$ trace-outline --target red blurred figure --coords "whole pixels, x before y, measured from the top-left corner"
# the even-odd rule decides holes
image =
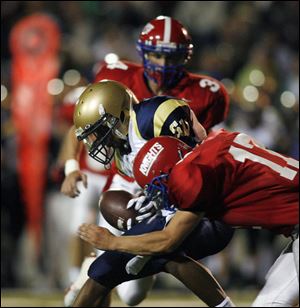
[[[58,52],[60,45],[60,30],[54,20],[47,15],[41,14],[35,14],[21,19],[13,28],[10,34],[10,46],[12,54],[12,110],[14,123],[16,127],[18,137],[19,178],[26,209],[27,228],[31,237],[34,241],[34,250],[39,256],[43,213],[42,207],[44,199],[44,191],[47,175],[47,161],[48,143],[51,132],[51,126],[53,99],[51,95],[47,90],[48,81],[58,76],[59,66]]]

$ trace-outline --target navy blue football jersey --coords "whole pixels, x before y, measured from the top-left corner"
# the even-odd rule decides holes
[[[143,100],[138,104],[133,105],[130,114],[130,119],[128,136],[131,152],[125,155],[116,150],[115,157],[116,166],[120,172],[128,176],[132,176],[132,166],[135,156],[139,150],[148,140],[161,135],[173,136],[180,139],[192,147],[196,144],[194,137],[195,137],[192,126],[193,126],[189,104],[183,100],[168,96],[155,96],[155,97]]]

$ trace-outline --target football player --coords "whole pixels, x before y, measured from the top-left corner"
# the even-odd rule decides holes
[[[111,64],[106,64],[101,67],[96,77],[95,81],[106,79],[118,81],[131,89],[139,100],[157,95],[169,95],[186,100],[200,123],[208,130],[225,119],[228,113],[229,105],[229,97],[226,90],[222,84],[215,79],[208,76],[192,74],[186,71],[185,66],[188,61],[191,57],[193,49],[191,39],[186,29],[176,20],[170,17],[164,16],[160,16],[150,22],[145,26],[140,35],[137,44],[137,48],[143,60],[143,66],[126,61],[121,61]],[[68,141],[66,148],[68,158],[66,164],[68,170],[68,174],[62,186],[62,192],[71,197],[76,197],[79,193],[77,189],[76,183],[82,179],[85,183],[85,177],[78,169],[76,162],[79,144],[75,136],[75,126],[70,129]]]
[[[291,307],[297,305],[299,298],[299,161],[270,150],[258,145],[251,137],[242,133],[221,130],[214,133],[193,149],[178,139],[164,136],[151,139],[138,153],[134,162],[134,176],[141,187],[146,187],[147,199],[159,199],[162,207],[176,206],[178,210],[167,226],[161,231],[148,233],[144,235],[116,237],[107,230],[94,225],[83,225],[80,229],[79,233],[82,239],[86,240],[97,248],[107,250],[115,250],[128,253],[146,255],[170,253],[176,249],[201,220],[204,214],[208,217],[220,219],[226,223],[235,227],[256,228],[266,228],[276,233],[291,237],[291,241],[276,261],[267,275],[266,284],[252,305],[258,307]],[[148,156],[153,152],[157,154]]]
[[[136,64],[126,61],[119,61],[115,63],[102,65],[96,77],[95,81],[106,79],[119,81],[131,89],[139,100],[157,95],[168,95],[183,99],[188,102],[196,117],[202,124],[207,131],[227,117],[229,102],[229,97],[223,85],[215,79],[208,76],[192,74],[187,71],[185,67],[192,55],[193,45],[187,30],[176,19],[166,16],[161,16],[152,20],[145,26],[140,35],[137,44],[137,49],[143,60],[143,65]],[[78,182],[82,181],[87,186],[85,174],[79,168],[77,161],[79,144],[75,136],[75,127],[72,126],[68,135],[66,145],[66,167],[67,173],[61,189],[63,193],[71,197],[77,197],[80,193],[77,187]],[[140,289],[141,283],[134,287],[132,280],[130,289],[126,289],[125,285],[118,287],[119,293],[123,301],[128,304],[136,304],[147,294]],[[137,187],[131,178],[114,172],[110,189],[124,189],[132,193],[137,193]],[[75,287],[71,288],[71,292],[77,292],[84,279],[79,279],[81,283],[76,283]],[[100,225],[108,226],[105,220],[100,216]],[[147,283],[151,285],[150,277]],[[147,291],[148,287],[142,289]]]
[[[77,138],[87,146],[89,153],[94,159],[106,165],[115,157],[116,166],[120,172],[133,177],[132,169],[133,161],[136,154],[146,141],[156,136],[163,135],[175,136],[194,146],[206,136],[205,130],[194,116],[193,112],[185,101],[168,96],[158,96],[138,102],[132,91],[117,82],[109,80],[104,80],[89,86],[78,99],[74,113],[74,120]],[[98,283],[88,283],[89,288],[85,285],[74,305],[84,306],[92,304],[94,299],[100,300],[99,283],[103,287],[112,288],[126,281],[141,277],[145,280],[150,274],[168,270],[172,274],[184,283],[190,279],[186,266],[190,268],[191,264],[180,261],[176,262],[172,256],[173,267],[168,267],[169,258],[163,258],[150,262],[146,270],[136,277],[126,267],[135,267],[135,263],[131,264],[133,256],[106,252],[95,260],[89,271],[89,276]],[[204,257],[215,253],[223,249],[234,235],[232,229],[216,221],[203,220],[200,228],[194,233],[202,235],[198,239],[202,244],[201,251],[193,250],[192,240],[187,240],[183,248],[184,253],[196,259],[200,259]],[[161,216],[147,224],[145,228],[136,227],[129,230],[130,234],[136,234],[160,229],[164,227],[165,223],[171,219],[174,214],[173,210],[163,212]],[[207,300],[202,289],[204,285],[199,282],[194,274],[193,285],[188,285],[195,293],[209,305],[219,304],[226,299],[214,296]],[[133,224],[150,217],[151,212],[139,216]],[[143,265],[143,258],[136,258],[138,266]],[[231,304],[228,298],[223,305]],[[193,273],[199,273],[196,268]],[[210,276],[208,280],[215,281]],[[208,290],[207,284],[204,289]],[[179,272],[177,265],[181,268]],[[180,276],[176,276],[180,271]]]
[[[89,189],[84,189],[84,183],[80,182],[78,184],[78,189],[80,192],[77,197],[73,199],[70,205],[68,220],[69,223],[64,225],[69,236],[69,249],[67,249],[68,257],[70,264],[68,273],[70,281],[74,281],[77,278],[84,256],[88,255],[93,250],[91,246],[83,244],[83,241],[78,238],[76,232],[81,223],[94,219],[97,207],[97,203],[102,192],[109,178],[110,170],[105,169],[104,167],[89,156],[87,151],[83,148],[80,152],[78,159],[78,164],[83,173],[89,178]],[[73,125],[73,116],[75,105],[81,93],[85,90],[86,86],[79,86],[68,91],[58,108],[58,116],[61,122],[67,127]],[[63,145],[57,159],[57,169],[62,170],[65,161],[64,156]],[[62,198],[62,202],[65,202],[65,196],[60,194],[53,200],[56,204],[60,202],[57,198]],[[68,169],[64,170],[68,174]]]

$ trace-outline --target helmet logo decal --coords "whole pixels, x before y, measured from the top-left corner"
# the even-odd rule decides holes
[[[153,31],[151,30],[155,28],[154,27],[151,23],[147,23],[142,31],[143,34],[147,34],[151,31]]]
[[[164,148],[160,143],[156,142],[149,150],[143,159],[139,169],[142,174],[146,176],[148,176],[150,170],[154,162],[158,156],[163,150]]]

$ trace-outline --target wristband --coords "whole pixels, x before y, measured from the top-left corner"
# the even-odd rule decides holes
[[[65,176],[67,176],[71,173],[75,171],[76,171],[80,170],[78,161],[75,159],[70,159],[66,161],[64,170]]]

